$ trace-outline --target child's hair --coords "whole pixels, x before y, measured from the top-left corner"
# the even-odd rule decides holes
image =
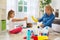
[[[9,16],[15,12],[12,10],[11,9],[8,13],[8,15],[7,19],[10,20],[11,16]]]
[[[46,8],[47,8],[52,12],[55,10],[50,6],[52,5],[46,5],[45,9]]]

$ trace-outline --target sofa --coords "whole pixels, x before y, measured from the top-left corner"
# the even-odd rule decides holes
[[[52,29],[57,32],[60,32],[60,19],[55,19],[52,25]]]

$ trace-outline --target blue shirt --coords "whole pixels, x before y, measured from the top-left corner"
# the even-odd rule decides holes
[[[46,27],[47,26],[52,27],[52,23],[55,18],[54,14],[52,13],[49,15],[46,14],[48,13],[45,13],[42,18],[41,18],[37,21],[44,23],[42,24]]]

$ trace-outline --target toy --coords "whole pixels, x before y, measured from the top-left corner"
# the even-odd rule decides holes
[[[33,40],[48,40],[48,36],[33,36]]]
[[[27,28],[31,28],[33,26],[32,23],[27,23]]]
[[[49,33],[48,30],[49,27],[47,26],[43,28],[42,31],[41,35],[46,36],[48,36]]]
[[[32,30],[27,30],[27,37],[24,37],[24,39],[30,40],[32,38],[34,40],[48,40],[48,35],[47,37],[48,33],[48,28],[47,27],[43,28],[44,30],[42,32],[40,31],[39,30],[42,30],[38,28],[38,31],[40,32],[37,33],[38,35],[34,34],[34,31]],[[46,32],[45,33],[45,31],[46,31]],[[41,34],[39,34],[39,33],[40,33]]]
[[[48,36],[38,36],[38,40],[48,40]]]
[[[39,27],[42,23],[43,22],[39,22],[38,19],[37,19],[33,16],[31,17],[33,21],[37,23],[37,26],[35,27],[39,28]]]
[[[31,31],[31,38],[35,37],[34,36],[34,33],[32,29]]]
[[[31,35],[31,31],[29,29],[27,32],[27,40],[30,40],[31,38],[30,39]]]
[[[29,39],[34,37],[34,35],[33,30],[28,30],[27,33],[27,38],[25,35],[24,39],[31,40]]]
[[[27,39],[26,35],[23,39]]]
[[[22,26],[18,27],[9,31],[10,34],[16,34],[22,31],[22,27],[20,27]]]
[[[32,15],[32,19],[34,22],[38,22],[38,20],[33,16]]]
[[[34,36],[33,39],[34,40],[38,40],[38,36]]]

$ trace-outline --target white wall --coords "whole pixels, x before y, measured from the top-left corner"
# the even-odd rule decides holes
[[[60,0],[52,0],[52,3],[51,3],[54,9],[59,9],[59,19],[60,17]]]
[[[37,18],[38,17],[39,9],[39,0],[27,0],[28,4],[28,12],[26,13],[18,13],[17,10],[17,0],[7,0],[7,14],[8,12],[8,11],[12,9],[13,10],[15,11],[16,15],[15,17],[17,18],[21,18],[25,16],[29,17],[28,18],[28,22],[33,22],[31,18],[31,16],[35,16]]]
[[[28,3],[28,13],[27,14],[28,18],[28,22],[33,22],[31,18],[31,16],[33,16],[37,18],[39,13],[39,0],[29,0]]]
[[[16,14],[16,9],[17,3],[16,2],[18,1],[14,0],[7,0],[7,14],[8,12],[8,11],[12,9],[13,10],[15,11]]]
[[[0,12],[1,20],[2,20],[6,19],[6,0],[0,0]]]

